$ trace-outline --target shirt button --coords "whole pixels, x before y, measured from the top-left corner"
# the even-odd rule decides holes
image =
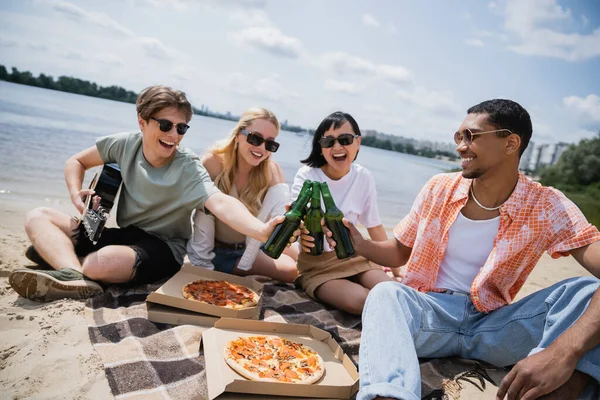
[[[508,215],[504,215],[503,218],[504,220],[508,220],[509,216],[508,218]]]
[[[505,212],[506,210],[505,206],[502,206],[500,209],[501,212]]]

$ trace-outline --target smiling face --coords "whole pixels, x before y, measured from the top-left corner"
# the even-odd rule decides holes
[[[257,146],[248,143],[247,138],[244,134],[238,133],[236,140],[238,145],[237,152],[238,165],[247,165],[251,167],[257,166],[263,161],[267,159],[271,156],[271,152],[266,150],[264,142]],[[278,133],[277,127],[271,122],[265,119],[254,119],[245,129],[246,131],[251,132],[260,137],[266,140],[276,140]]]
[[[339,179],[346,175],[350,170],[351,165],[355,158],[360,148],[361,136],[355,138],[351,144],[343,146],[336,140],[331,148],[322,148],[322,153],[327,163],[321,167],[324,173],[331,179]],[[324,133],[323,137],[332,137],[336,138],[343,134],[355,134],[350,123],[345,121],[340,127],[336,129],[332,127]]]
[[[471,145],[467,145],[464,140],[456,146],[461,159],[462,174],[464,178],[475,179],[501,171],[508,166],[507,157],[515,155],[515,135],[510,135],[514,137],[500,137],[495,133],[491,132],[480,135],[474,135]],[[493,131],[500,129],[488,122],[488,114],[483,113],[481,114],[468,114],[458,130],[459,133],[464,133],[466,129],[470,129],[474,133]],[[516,149],[518,152],[518,143]],[[516,159],[518,164],[518,156]]]
[[[143,153],[147,161],[154,167],[160,167],[169,163],[173,158],[178,146],[184,135],[178,135],[176,125],[180,123],[187,124],[186,114],[175,107],[167,107],[157,112],[147,121],[142,118],[138,115],[138,122],[143,135]],[[159,122],[153,119],[162,119],[170,121],[174,124],[168,132],[161,132]]]

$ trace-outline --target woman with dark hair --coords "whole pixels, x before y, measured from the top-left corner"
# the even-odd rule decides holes
[[[307,164],[298,170],[292,188],[292,200],[296,199],[304,181],[309,180],[327,183],[336,205],[344,214],[345,218],[354,223],[360,222],[367,230],[373,241],[388,240],[378,213],[375,183],[369,171],[354,162],[359,152],[361,137],[359,126],[351,115],[337,111],[325,118],[320,124],[314,134],[311,154],[302,163]],[[369,290],[379,282],[393,280],[383,270],[381,266],[370,263],[361,256],[340,260],[336,256],[335,252],[325,243],[324,253],[318,257],[306,254],[313,245],[312,240],[305,229],[301,238],[302,250],[298,260],[298,269],[300,274],[297,281],[309,296],[342,310],[354,314],[361,314]],[[394,276],[400,277],[400,269],[396,267],[393,271]]]

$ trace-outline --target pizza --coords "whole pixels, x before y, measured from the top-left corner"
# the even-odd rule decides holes
[[[266,382],[281,382],[303,384],[311,384],[317,381],[323,376],[325,369],[324,362],[320,355],[308,346],[279,337],[256,336],[240,337],[228,342],[224,348],[224,356],[228,365],[238,373],[247,379]]]
[[[232,283],[222,280],[196,280],[186,284],[183,288],[183,296],[187,299],[204,303],[238,310],[257,306],[259,297],[254,291],[242,285]]]

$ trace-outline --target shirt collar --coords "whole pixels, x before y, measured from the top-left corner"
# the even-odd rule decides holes
[[[525,204],[527,198],[528,188],[533,181],[524,175],[520,170],[518,173],[518,181],[516,186],[511,195],[500,209],[501,213],[505,212],[512,218],[517,214],[523,204]],[[451,202],[465,201],[465,203],[469,196],[469,191],[473,180],[471,179],[463,178],[461,172],[457,173],[459,181],[453,195]]]

